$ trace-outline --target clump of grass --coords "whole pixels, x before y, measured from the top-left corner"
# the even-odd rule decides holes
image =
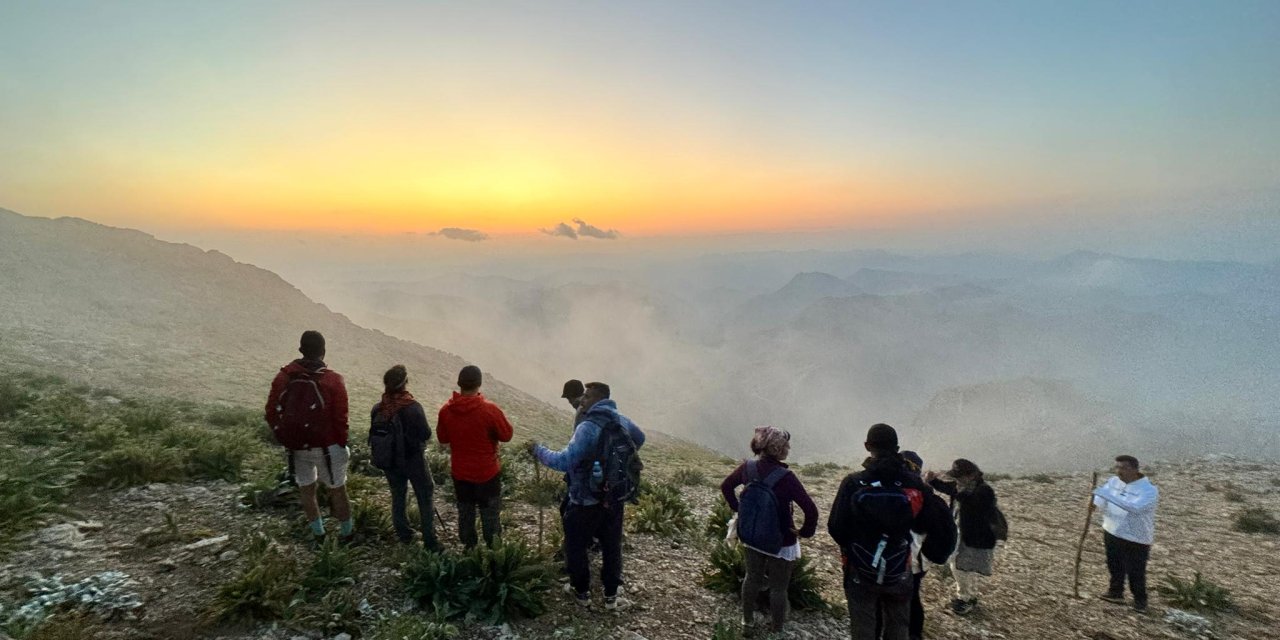
[[[310,567],[301,582],[302,589],[309,596],[325,593],[338,588],[354,584],[354,560],[347,548],[339,545],[335,537],[330,536],[318,551]]]
[[[261,412],[239,407],[218,406],[207,411],[204,416],[204,420],[207,424],[218,427],[232,427],[255,423],[261,416]]]
[[[720,542],[713,547],[707,565],[702,574],[702,583],[704,587],[722,593],[740,593],[746,573],[745,562],[745,548],[739,544]],[[792,608],[799,610],[812,610],[825,611],[831,609],[831,605],[821,597],[819,577],[806,556],[802,557],[794,566],[788,589],[788,600]]]
[[[13,417],[33,403],[35,399],[34,395],[24,387],[7,378],[0,380],[0,420],[6,420]]]
[[[1206,482],[1203,486],[1204,491],[1212,493],[1214,492],[1218,492],[1219,488],[1215,484],[1211,482]]]
[[[9,551],[16,545],[19,534],[34,528],[43,522],[47,516],[65,512],[64,504],[77,478],[80,467],[69,454],[44,451],[35,452],[23,451],[13,447],[0,446],[0,513],[5,514],[0,520],[0,554]]]
[[[209,614],[215,621],[236,623],[277,620],[284,617],[298,586],[297,567],[292,558],[280,547],[265,537],[258,537],[252,541],[244,557],[245,563],[240,573],[219,587],[215,593],[211,602]]]
[[[294,600],[286,614],[292,625],[303,628],[324,630],[327,636],[345,632],[349,634],[358,634],[360,630],[360,622],[363,615],[360,604],[363,597],[354,587],[344,586],[325,591],[321,597],[313,602]]]
[[[710,538],[714,540],[724,540],[728,533],[728,523],[733,516],[733,512],[729,507],[728,503],[723,500],[717,500],[707,520],[704,530],[705,534]]]
[[[1028,479],[1033,482],[1041,484],[1053,484],[1056,482],[1055,478],[1047,474],[1041,473],[1028,476]]]
[[[683,468],[676,471],[672,476],[671,481],[676,484],[682,486],[702,486],[707,484],[707,477],[702,471],[692,468]]]
[[[712,632],[711,640],[741,640],[743,637],[742,621],[732,618],[718,620],[714,626]]]
[[[1241,511],[1235,518],[1233,528],[1237,531],[1247,533],[1280,534],[1280,522],[1268,511],[1260,507],[1249,507]]]
[[[213,430],[205,428],[184,426],[170,428],[159,434],[157,440],[161,446],[171,447],[184,453],[184,466],[188,478],[198,480],[223,480],[234,483],[240,480],[246,461],[257,446],[248,433],[231,429]]]
[[[126,409],[120,413],[119,419],[133,435],[155,434],[170,428],[176,424],[174,413],[168,409],[158,406],[145,405]]]
[[[481,545],[461,555],[453,555],[422,551],[401,568],[405,590],[408,596],[433,609],[436,614],[447,620],[466,616],[496,624],[515,617],[540,615],[545,609],[544,596],[555,580],[551,563],[519,540],[498,539],[492,548]]]
[[[818,462],[805,465],[800,466],[800,474],[810,477],[826,477],[838,472],[843,468],[838,464],[831,462]]]
[[[88,464],[82,482],[95,486],[124,487],[160,482],[171,482],[186,479],[185,455],[180,451],[172,448],[130,442],[104,452],[92,459]]]
[[[351,513],[355,532],[362,539],[388,541],[394,539],[395,535],[389,509],[380,502],[367,495],[353,495],[351,499]]]
[[[1187,581],[1172,575],[1167,576],[1164,584],[1160,585],[1157,590],[1172,605],[1179,608],[1210,612],[1223,612],[1232,610],[1234,606],[1228,590],[1204,578],[1200,572],[1195,572],[1193,581]]]
[[[1228,490],[1224,493],[1223,497],[1227,502],[1238,503],[1244,503],[1246,500],[1245,496],[1238,490],[1233,488]]]
[[[380,619],[366,637],[370,640],[445,640],[456,637],[459,633],[458,628],[438,616],[430,617],[409,613],[406,613]]]
[[[681,495],[677,487],[667,484],[647,484],[642,487],[638,501],[635,507],[626,511],[633,532],[653,534],[672,538],[693,527],[693,514]]]
[[[1013,476],[1006,473],[984,473],[984,480],[988,482],[994,482],[1010,480]]]

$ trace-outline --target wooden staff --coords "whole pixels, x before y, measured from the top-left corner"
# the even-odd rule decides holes
[[[1080,569],[1082,558],[1083,550],[1092,520],[1092,515],[1094,508],[1092,495],[1098,479],[1098,471],[1093,471],[1091,479],[1089,493],[1089,500],[1084,528],[1080,538],[1075,559],[1074,568],[1073,593],[1075,598],[1080,598]]]
[[[544,517],[545,513],[545,504],[539,495],[538,504],[538,549],[539,553],[543,552]],[[542,477],[541,466],[535,458],[533,463],[535,470],[535,485],[540,493],[543,489],[541,482]]]

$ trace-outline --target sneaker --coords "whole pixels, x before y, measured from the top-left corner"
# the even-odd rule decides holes
[[[1098,596],[1099,599],[1110,603],[1123,605],[1126,604],[1126,600],[1122,594],[1116,594],[1108,592]]]
[[[614,595],[616,596],[606,596],[604,599],[604,608],[608,611],[617,611],[624,610],[630,607],[632,603],[624,598]]]
[[[1148,609],[1148,605],[1145,603],[1139,604],[1135,603],[1133,607],[1134,612],[1139,614],[1143,614],[1147,613]]]
[[[951,603],[952,611],[957,615],[963,616],[968,614],[976,607],[976,601],[974,600],[953,599]]]
[[[589,607],[590,601],[589,592],[577,593],[570,583],[565,583],[563,590],[565,593],[573,596],[579,606],[584,608]]]

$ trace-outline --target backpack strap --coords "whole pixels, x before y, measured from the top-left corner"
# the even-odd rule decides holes
[[[763,481],[766,487],[772,490],[777,483],[791,471],[784,467],[779,467],[769,474]]]
[[[746,483],[749,484],[759,480],[759,473],[757,465],[757,460],[752,459],[745,462],[745,467]]]

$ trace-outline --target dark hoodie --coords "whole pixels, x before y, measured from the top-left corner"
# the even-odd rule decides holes
[[[841,483],[828,518],[828,532],[842,549],[862,536],[862,523],[856,521],[850,508],[852,494],[857,490],[859,480],[878,480],[882,482],[900,482],[903,487],[919,490],[925,498],[921,509],[912,525],[912,530],[927,536],[921,554],[932,563],[941,564],[946,562],[954,546],[956,531],[954,523],[946,510],[937,508],[943,505],[942,500],[929,500],[934,491],[923,482],[919,475],[908,468],[899,454],[893,454],[888,456],[867,458],[863,464],[864,470],[847,476]]]
[[[482,393],[467,397],[455,391],[450,400],[441,407],[438,416],[436,436],[440,443],[451,445],[451,474],[454,479],[479,484],[492,480],[501,470],[498,454],[498,443],[511,441],[513,434],[513,428],[499,407],[485,399]]]
[[[338,373],[327,368],[322,360],[298,359],[281,368],[272,383],[265,409],[266,419],[271,426],[276,417],[275,405],[291,378],[303,374],[314,376],[324,402],[328,420],[324,428],[317,432],[316,442],[309,443],[314,447],[325,447],[333,445],[340,445],[345,447],[348,443],[349,424],[348,419],[348,398],[343,377]]]

